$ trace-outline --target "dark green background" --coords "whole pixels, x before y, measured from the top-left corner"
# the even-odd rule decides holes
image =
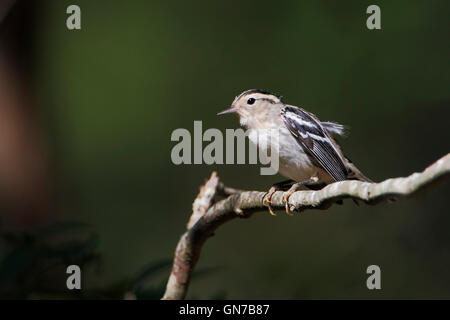
[[[150,262],[172,257],[175,246],[184,229],[200,184],[214,169],[228,186],[264,190],[282,177],[259,176],[259,166],[231,165],[172,165],[170,157],[172,131],[177,128],[193,129],[193,120],[203,120],[203,128],[237,128],[239,124],[234,116],[217,117],[216,113],[229,105],[235,96],[245,89],[262,88],[283,95],[286,103],[302,106],[324,120],[332,120],[351,126],[350,136],[341,142],[347,154],[367,176],[378,181],[419,171],[449,151],[449,26],[447,1],[359,1],[287,1],[229,2],[103,1],[42,1],[38,4],[34,29],[33,82],[51,150],[58,193],[59,220],[66,219],[89,222],[100,235],[100,251],[104,254],[105,268],[101,275],[87,275],[86,288],[100,286],[128,276]],[[307,298],[450,298],[450,219],[447,201],[449,189],[446,183],[414,199],[373,206],[356,206],[350,201],[325,211],[309,211],[295,216],[258,214],[250,219],[233,221],[223,226],[204,246],[197,268],[219,267],[209,275],[193,280],[188,298]],[[65,26],[66,6],[77,3],[82,9],[82,31],[68,31]],[[369,291],[366,287],[366,267],[372,264],[380,265],[382,273],[382,291]],[[371,31],[366,28],[366,7],[377,3],[381,8],[382,30]]]

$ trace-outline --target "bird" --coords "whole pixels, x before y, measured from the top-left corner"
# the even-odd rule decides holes
[[[238,114],[241,126],[258,135],[249,134],[249,140],[260,148],[271,148],[270,143],[261,143],[262,139],[256,137],[261,133],[270,134],[271,130],[277,130],[279,136],[276,140],[279,159],[279,173],[289,179],[273,185],[265,195],[262,202],[269,210],[270,214],[275,215],[271,206],[271,198],[276,191],[284,191],[282,200],[285,204],[286,214],[292,215],[288,200],[292,194],[303,186],[314,190],[318,190],[331,183],[347,180],[357,180],[367,182],[371,182],[343,153],[341,148],[334,138],[338,136],[346,136],[346,127],[336,122],[320,121],[318,117],[302,108],[284,103],[282,96],[258,89],[249,89],[236,96],[230,107],[218,113],[217,116],[232,113]]]

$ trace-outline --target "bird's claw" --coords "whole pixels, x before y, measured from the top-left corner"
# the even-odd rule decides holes
[[[287,215],[292,216],[293,216],[293,212],[292,212],[295,208],[294,206],[290,207],[289,203],[289,199],[293,192],[285,192],[283,195],[282,201],[285,203],[285,210]]]
[[[263,200],[263,205],[267,207],[268,207],[269,212],[272,216],[276,216],[276,215],[273,210],[271,206],[271,198],[274,192],[269,191],[264,197]]]

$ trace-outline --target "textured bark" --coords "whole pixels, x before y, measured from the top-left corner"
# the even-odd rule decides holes
[[[190,277],[198,259],[204,242],[211,236],[218,227],[227,221],[239,217],[248,217],[258,211],[268,211],[262,202],[265,192],[253,191],[246,191],[225,187],[219,180],[217,175],[214,171],[210,178],[202,188],[193,205],[193,211],[187,230],[181,237],[176,248],[172,270],[167,284],[165,293],[162,299],[184,299],[187,293]],[[363,201],[368,204],[375,204],[381,201],[410,197],[441,181],[450,174],[450,154],[447,154],[420,173],[415,173],[407,177],[394,178],[378,183],[371,183],[356,181],[345,181],[333,183],[318,191],[297,191],[289,198],[289,203],[292,210],[301,211],[308,209],[326,209],[340,199],[351,198]],[[284,209],[285,205],[282,201],[283,192],[276,192],[272,198],[272,208],[277,209]],[[216,195],[226,196],[226,198],[215,203],[213,200]]]

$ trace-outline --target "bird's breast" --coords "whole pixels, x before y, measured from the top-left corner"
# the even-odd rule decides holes
[[[288,129],[283,126],[280,130],[262,130],[252,129],[249,135],[249,139],[253,144],[257,145],[260,152],[268,154],[268,153],[278,149],[279,158],[279,173],[284,176],[297,182],[306,180],[316,175],[319,179],[319,182],[324,182],[325,180],[329,180],[329,175],[323,170],[315,166],[310,157],[304,150],[291,134]]]

